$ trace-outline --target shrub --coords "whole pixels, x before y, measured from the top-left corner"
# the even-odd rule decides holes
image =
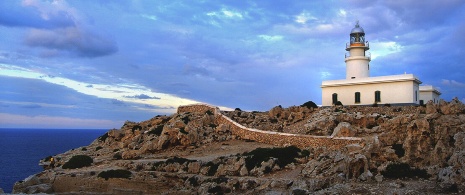
[[[235,111],[243,111],[239,108],[235,108],[234,112]]]
[[[184,158],[180,157],[176,157],[175,155],[175,157],[167,159],[166,162],[168,164],[176,163],[183,164],[186,162],[196,162],[196,160],[191,160]]]
[[[404,156],[405,154],[405,149],[403,149],[403,145],[401,144],[395,144],[391,146],[393,147],[392,148],[395,150],[395,154],[400,158]]]
[[[131,172],[127,170],[117,169],[118,170],[113,170],[103,171],[99,173],[97,177],[100,177],[106,179],[104,180],[108,180],[110,178],[123,178],[128,179],[130,178],[132,174]]]
[[[184,117],[180,119],[186,124],[188,124],[189,120],[190,121],[188,116],[184,116]]]
[[[98,139],[100,142],[104,142],[108,137],[108,133],[103,134],[102,136],[98,137]]]
[[[372,104],[372,107],[378,107],[378,103],[376,102]]]
[[[304,195],[308,194],[306,190],[298,189],[294,189],[292,192],[293,195]]]
[[[189,133],[185,131],[185,128],[180,128],[180,130],[179,131],[184,134],[188,134]]]
[[[207,174],[209,176],[214,176],[217,171],[217,170],[219,166],[219,164],[214,164],[214,163],[210,161],[211,162],[209,162],[205,165],[210,167]]]
[[[164,125],[157,125],[157,126],[148,132],[148,134],[154,134],[158,136],[160,136],[163,130]]]
[[[337,106],[343,106],[342,102],[340,101],[338,101],[334,104]]]
[[[188,180],[190,184],[191,185],[195,187],[199,186],[198,178],[195,176],[191,176],[193,177],[188,178]]]
[[[113,159],[118,160],[122,159],[122,155],[120,153],[116,153],[113,155]]]
[[[214,113],[212,111],[208,110],[206,112],[207,115],[214,115]]]
[[[132,132],[134,133],[135,130],[142,130],[142,126],[138,125],[136,125],[132,127]]]
[[[213,187],[212,187],[208,189],[208,193],[217,194],[223,194],[222,191],[222,190],[221,186],[215,186]]]
[[[310,151],[308,150],[302,150],[300,154],[300,157],[306,157],[310,156]]]
[[[318,108],[318,106],[312,101],[307,101],[309,102],[305,102],[305,103],[301,105],[301,107],[314,108]]]
[[[426,171],[426,170],[415,168],[416,169],[411,169],[411,168],[408,164],[404,163],[391,163],[393,164],[389,164],[386,168],[386,170],[381,172],[384,177],[397,179],[398,178],[404,178],[406,177],[411,178],[416,177],[425,178],[429,178],[429,176]]]
[[[43,160],[47,162],[47,161],[51,161],[52,156],[48,156],[43,159]]]
[[[391,107],[391,104],[387,103],[383,105],[385,106],[383,107]]]
[[[249,156],[245,159],[246,161],[246,167],[249,171],[255,167],[260,166],[262,162],[269,160],[271,158],[277,158],[278,160],[277,164],[282,168],[288,164],[294,162],[295,158],[299,156],[300,149],[294,146],[288,146],[290,147],[280,148],[258,148],[250,152],[242,154],[245,156]]]
[[[103,149],[103,147],[101,146],[97,146],[95,150],[96,151],[101,150],[99,149]]]
[[[67,162],[63,165],[63,169],[73,169],[80,168],[84,167],[89,166],[93,163],[93,159],[89,156],[85,155],[77,155],[75,156],[74,156]]]
[[[85,151],[87,151],[87,149],[88,148],[84,147],[80,150]]]

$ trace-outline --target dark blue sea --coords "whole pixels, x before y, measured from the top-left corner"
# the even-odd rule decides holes
[[[6,193],[10,193],[15,182],[22,180],[31,175],[39,172],[43,170],[38,164],[39,160],[51,155],[54,155],[68,151],[68,150],[88,145],[94,140],[105,133],[108,129],[18,129],[0,128],[0,186]]]

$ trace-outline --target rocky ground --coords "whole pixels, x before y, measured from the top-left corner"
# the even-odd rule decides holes
[[[277,146],[245,140],[232,134],[227,125],[217,124],[214,113],[179,113],[169,116],[158,116],[143,122],[127,122],[119,129],[113,129],[95,140],[92,144],[50,157],[45,158],[40,162],[44,167],[44,171],[15,184],[13,193],[116,194],[221,194],[227,193],[262,194],[444,194],[465,193],[465,105],[455,99],[450,102],[442,101],[438,104],[429,103],[425,106],[412,107],[343,107],[311,108],[296,106],[288,108],[276,107],[267,112],[246,112],[238,110],[223,113],[232,119],[246,126],[263,130],[312,135],[325,135],[359,137],[363,138],[363,143],[348,145],[339,150],[331,150],[324,147],[306,148],[298,148],[291,146]]]

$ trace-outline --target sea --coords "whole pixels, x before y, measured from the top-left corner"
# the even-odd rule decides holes
[[[40,159],[65,152],[69,150],[88,145],[97,138],[109,130],[107,129],[30,129],[8,128],[0,128],[0,186],[4,191],[6,193],[11,193],[14,183],[24,179],[31,175],[41,172],[44,169],[38,165]]]

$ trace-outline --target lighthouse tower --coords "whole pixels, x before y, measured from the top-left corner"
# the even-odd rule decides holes
[[[365,35],[364,31],[362,27],[361,28],[357,20],[355,27],[351,30],[350,37],[350,43],[346,43],[346,51],[349,51],[345,54],[346,70],[346,79],[353,79],[369,77],[369,63],[371,59],[370,54],[367,50],[369,50],[369,45],[368,41],[365,41]]]

